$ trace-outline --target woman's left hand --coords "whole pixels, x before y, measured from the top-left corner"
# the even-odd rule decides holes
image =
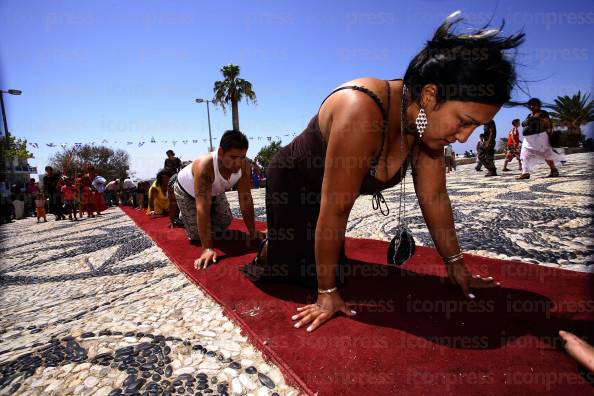
[[[454,283],[460,286],[465,296],[471,299],[475,299],[475,295],[470,292],[470,288],[491,288],[500,286],[500,283],[495,281],[491,276],[483,278],[479,275],[472,275],[462,260],[446,265],[449,278]]]

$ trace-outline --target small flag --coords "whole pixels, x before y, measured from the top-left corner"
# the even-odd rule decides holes
[[[138,147],[142,147],[143,146],[145,142],[143,141],[138,143]]]
[[[183,140],[182,142],[184,145],[187,144],[188,140]]]
[[[268,141],[271,141],[272,139],[273,138],[269,136],[267,137]]]
[[[195,144],[199,142],[198,141],[197,139],[193,139],[192,142],[193,143]]]
[[[156,143],[156,141],[154,137],[152,137],[150,142],[152,143]]]

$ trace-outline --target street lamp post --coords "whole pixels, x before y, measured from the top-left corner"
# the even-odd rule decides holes
[[[213,103],[213,101],[211,100],[207,100],[199,98],[198,98],[194,100],[197,102],[195,103],[201,103],[206,102],[207,106],[208,125],[209,131],[209,152],[215,151],[214,150],[214,148],[212,144],[211,127],[210,118],[209,107],[209,103]]]
[[[4,102],[3,98],[3,94],[6,93],[13,95],[21,95],[22,91],[14,89],[7,90],[0,90],[0,106],[2,114],[3,126],[5,137],[6,155],[10,149],[10,134],[8,128],[7,122]],[[1,164],[0,165],[0,174],[6,175],[6,159],[3,155],[0,159]],[[13,173],[13,165],[11,162],[10,166],[11,172],[11,176]]]
[[[10,135],[8,129],[6,117],[5,107],[3,98],[3,94],[6,93],[13,95],[21,95],[22,91],[14,89],[10,89],[6,91],[4,90],[0,90],[0,102],[2,114],[3,122],[3,126],[5,134],[6,143],[6,148],[8,149],[10,148],[10,144],[9,139]]]

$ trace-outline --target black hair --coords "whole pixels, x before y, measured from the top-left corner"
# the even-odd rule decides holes
[[[50,166],[46,166],[45,169],[46,173],[48,170],[52,170],[53,172],[53,168]]]
[[[156,178],[156,185],[160,187],[164,186],[163,185],[163,178],[166,176],[170,176],[170,173],[167,171],[165,170],[161,170],[157,173]]]
[[[537,107],[542,107],[542,103],[540,99],[535,97],[528,100],[527,103],[528,106],[533,105],[533,104],[539,106]]]
[[[485,138],[485,134],[483,133],[482,132],[479,136],[479,138]]]
[[[487,25],[464,34],[454,33],[455,27],[464,20],[458,17],[459,11],[449,16],[435,32],[433,37],[426,45],[411,61],[404,76],[404,82],[409,90],[412,99],[417,100],[424,86],[428,84],[434,84],[438,87],[437,102],[448,100],[470,101],[488,104],[503,105],[510,100],[512,90],[517,83],[514,61],[506,55],[505,51],[516,49],[525,39],[525,33],[519,33],[509,36],[502,36],[499,32],[503,29],[504,23],[497,29],[488,29]]]
[[[225,152],[231,149],[248,149],[249,145],[247,137],[241,132],[237,130],[226,130],[221,138],[219,146]]]
[[[169,149],[171,150],[167,150],[166,153],[166,155],[172,154],[170,155],[174,155],[176,154],[172,151],[174,150]]]
[[[516,119],[512,120],[512,125],[516,125],[514,124],[519,123],[522,121],[519,119]]]

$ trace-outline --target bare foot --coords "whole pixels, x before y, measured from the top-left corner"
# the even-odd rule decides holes
[[[565,348],[569,355],[573,357],[576,361],[585,367],[591,372],[594,372],[594,347],[590,345],[580,338],[571,333],[562,330],[558,333],[565,342]]]

